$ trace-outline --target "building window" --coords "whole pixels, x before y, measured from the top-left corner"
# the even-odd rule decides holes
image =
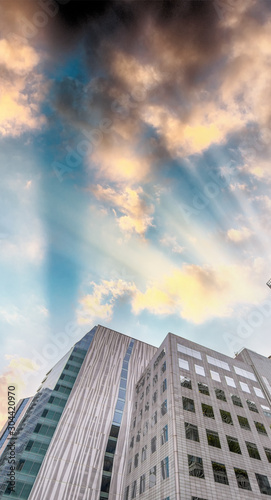
[[[190,399],[191,398],[182,397],[183,403],[183,409],[188,411],[195,412],[194,400]]]
[[[214,419],[215,417],[214,416],[213,407],[209,405],[202,403],[202,409],[203,415],[209,418],[210,418]]]
[[[152,404],[155,404],[157,400],[157,390],[153,393],[152,400]]]
[[[139,459],[139,455],[137,452],[134,458],[134,467],[137,468],[138,466]]]
[[[129,500],[129,486],[127,486],[125,490],[124,500]]]
[[[143,436],[145,436],[148,432],[148,427],[149,423],[148,420],[147,420],[144,425],[143,428]]]
[[[134,417],[133,422],[133,428],[135,428],[136,424],[136,417]]]
[[[149,411],[149,403],[148,401],[145,405],[145,412],[148,411]]]
[[[181,386],[188,389],[192,389],[192,386],[191,379],[188,378],[183,376],[180,376],[180,380]]]
[[[169,461],[168,457],[165,457],[161,462],[161,470],[162,480],[163,480],[169,477]]]
[[[157,383],[158,379],[158,374],[156,373],[153,378],[153,386]]]
[[[23,466],[25,462],[25,459],[20,459],[16,467],[17,472],[18,471],[22,470]]]
[[[249,423],[247,418],[242,416],[237,416],[241,429],[242,428],[247,430],[251,430]]]
[[[206,500],[206,499],[198,497],[199,496],[193,496],[192,495],[191,500]]]
[[[271,449],[265,448],[264,448],[268,462],[271,463]]]
[[[141,409],[140,408],[138,420],[140,422],[142,418],[142,416],[143,410]]]
[[[229,371],[230,371],[230,369],[228,363],[222,361],[212,357],[208,355],[206,355],[208,363],[223,369]]]
[[[141,461],[142,462],[144,462],[146,460],[147,456],[147,445],[146,445],[142,448]]]
[[[136,442],[140,442],[141,429],[140,429],[137,434],[136,438]]]
[[[264,405],[261,405],[261,407],[265,416],[268,416],[266,417],[271,418],[271,415],[270,408]]]
[[[150,389],[150,384],[148,384],[146,388],[146,397],[149,393]]]
[[[240,446],[238,441],[235,437],[227,436],[226,436],[229,449],[231,452],[239,454],[243,454],[241,452]]]
[[[189,370],[189,365],[188,361],[184,360],[185,359],[178,358],[179,360],[179,367],[182,369]]]
[[[29,440],[27,444],[25,449],[26,451],[30,451],[31,449],[31,452],[37,454],[42,455],[44,456],[49,446],[49,444],[42,443],[38,441],[35,440],[35,443],[33,440]]]
[[[128,462],[128,474],[131,473],[132,464],[132,460],[131,458]]]
[[[206,384],[202,383],[199,382],[198,385],[199,392],[205,395],[210,395],[208,386]]]
[[[236,477],[237,483],[239,488],[249,490],[251,490],[251,486],[249,480],[248,475],[246,471],[238,468],[234,468],[234,470]]]
[[[252,401],[247,399],[246,401],[249,409],[254,412],[255,412],[259,413],[256,405],[255,402]]]
[[[154,436],[151,440],[151,453],[154,453],[156,450],[156,436]]]
[[[205,371],[203,367],[199,365],[195,365],[197,364],[193,365],[195,366],[195,371],[198,375],[205,376]]]
[[[214,391],[215,389],[216,398],[223,401],[227,402],[226,398],[225,393],[222,389],[215,388]]]
[[[261,458],[257,448],[256,444],[250,442],[246,442],[247,449],[250,457],[259,460],[261,460]]]
[[[250,390],[247,384],[243,382],[239,381],[241,387],[244,393],[245,392],[250,393]]]
[[[231,416],[230,412],[225,411],[220,409],[221,418],[223,422],[228,424],[233,425],[232,417]]]
[[[156,485],[156,466],[155,466],[150,469],[149,484],[149,488],[151,488]]]
[[[211,378],[216,381],[221,382],[220,376],[219,373],[214,371],[210,370]]]
[[[145,475],[144,473],[141,477],[140,475],[140,489],[139,493],[141,494],[145,492]]]
[[[137,481],[135,480],[132,484],[132,492],[131,497],[133,500],[136,496],[137,485]]]
[[[161,395],[166,389],[167,391],[167,379],[164,379],[161,386]]]
[[[111,476],[107,476],[103,475],[102,476],[101,491],[107,493],[109,493],[110,484],[111,478]]]
[[[161,374],[163,374],[166,370],[166,362],[165,360],[161,367]]]
[[[165,444],[168,440],[168,425],[166,425],[162,428],[161,437],[161,445]]]
[[[187,439],[199,442],[198,426],[185,422],[184,425],[185,425],[185,429],[186,437]]]
[[[235,382],[234,381],[231,377],[225,376],[225,379],[228,386],[236,388]]]
[[[199,478],[204,478],[204,473],[202,459],[201,457],[191,456],[193,455],[188,455],[188,459],[189,475],[192,476]]]
[[[237,374],[242,376],[251,380],[257,381],[257,380],[254,374],[245,370],[242,369],[238,367],[233,366],[235,367],[233,367],[236,373]]]
[[[264,398],[264,395],[261,389],[254,387],[253,387],[255,394],[260,398]]]
[[[134,435],[131,439],[130,444],[130,448],[133,448],[134,444]]]
[[[266,429],[265,428],[263,424],[259,422],[254,421],[254,423],[258,432],[258,433],[267,435]]]
[[[17,498],[27,499],[29,495],[32,488],[32,484],[27,484],[20,481],[16,481],[16,493]],[[12,484],[9,480],[7,487],[5,491],[5,494],[10,495],[14,489],[14,484],[12,488],[11,484]]]
[[[259,474],[256,473],[255,475],[257,480],[260,491],[262,494],[271,495],[271,490],[269,482],[267,476]]]
[[[162,403],[161,408],[161,414],[162,416],[166,414],[167,412],[167,400],[166,400]]]
[[[103,470],[108,472],[112,472],[113,464],[113,457],[111,457],[105,456],[104,461],[104,463]]]
[[[223,484],[229,484],[227,476],[226,468],[224,464],[219,463],[215,462],[212,462],[212,465],[214,476],[215,483],[216,482]]]
[[[206,429],[207,439],[209,445],[212,446],[219,448],[221,448],[221,446],[218,433],[214,431]]]
[[[152,416],[151,419],[151,427],[153,427],[156,423],[157,425],[157,411],[155,411]]]
[[[177,349],[178,351],[195,358],[198,359],[202,359],[201,357],[201,353],[198,351],[192,349],[188,347],[184,346],[180,344],[177,344]]]
[[[140,399],[140,401],[142,401],[144,397],[144,390],[141,394]]]
[[[234,405],[241,407],[243,407],[240,397],[236,395],[232,394],[231,395],[232,401]]]

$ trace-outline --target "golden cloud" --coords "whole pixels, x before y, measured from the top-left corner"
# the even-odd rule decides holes
[[[152,282],[143,293],[135,284],[120,280],[102,281],[99,285],[92,282],[93,290],[92,294],[87,295],[81,299],[77,313],[78,323],[88,323],[96,318],[111,320],[116,300],[125,296],[130,300],[133,313],[137,315],[146,310],[155,315],[164,315],[175,314],[193,323],[198,324],[214,318],[229,317],[234,311],[235,305],[246,304],[259,304],[265,297],[265,291],[262,286],[255,284],[251,287],[251,266],[221,265],[216,267],[192,265],[185,265],[180,269],[176,269],[164,276],[161,280]],[[260,272],[262,267],[260,262],[255,262],[254,268],[255,272]]]
[[[155,283],[148,287],[145,293],[138,291],[132,298],[132,306],[134,314],[138,314],[143,310],[147,310],[154,314],[176,314],[189,321],[196,323],[201,323],[215,317],[225,317],[230,316],[235,305],[239,303],[251,303],[256,304],[260,300],[264,298],[264,292],[262,288],[258,286],[251,287],[250,271],[250,267],[230,266],[220,266],[216,268],[204,267],[193,265],[186,265],[181,269],[177,269],[169,275],[164,277],[162,281]]]
[[[103,147],[97,147],[90,159],[99,167],[98,176],[101,177],[106,178],[106,180],[120,183],[122,182],[132,184],[139,182],[146,177],[150,169],[150,165],[146,158],[138,156],[133,150],[131,146],[124,144],[112,143],[109,145],[103,145]]]
[[[129,234],[134,232],[142,236],[152,224],[153,219],[151,215],[153,213],[154,209],[153,205],[148,205],[142,197],[143,193],[142,188],[133,189],[127,186],[122,192],[118,192],[112,188],[103,188],[100,184],[91,189],[97,199],[106,203],[117,209],[122,215],[117,217],[118,223],[121,230]]]
[[[39,57],[36,51],[23,39],[19,42],[16,37],[8,39],[0,39],[0,65],[2,69],[0,104],[0,134],[4,136],[18,136],[26,130],[40,128],[45,122],[45,117],[39,114],[39,104],[43,94],[41,77],[37,74],[33,74],[33,71],[39,62]]]

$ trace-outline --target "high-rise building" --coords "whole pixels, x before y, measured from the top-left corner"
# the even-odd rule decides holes
[[[231,498],[243,500],[261,499],[271,495],[271,360],[245,348],[234,359],[170,333],[158,348],[101,326],[94,328],[65,355],[47,375],[37,393],[31,400],[16,429],[16,484],[14,492],[8,476],[8,440],[0,458],[1,488],[0,499],[61,500],[212,500]]]

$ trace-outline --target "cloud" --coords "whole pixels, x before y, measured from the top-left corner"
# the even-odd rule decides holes
[[[107,181],[111,181],[119,183],[124,182],[124,183],[133,184],[137,183],[145,179],[149,171],[150,165],[146,158],[135,153],[132,146],[116,140],[116,143],[102,144],[102,147],[97,147],[91,157],[91,161],[98,167],[97,175]]]
[[[134,284],[126,282],[120,279],[118,280],[112,280],[108,281],[104,280],[99,285],[94,282],[89,283],[93,286],[93,292],[82,297],[79,301],[80,306],[77,311],[77,319],[79,324],[88,324],[92,322],[97,318],[108,321],[112,318],[114,305],[117,299],[124,296],[128,296],[135,292],[136,288]]]
[[[176,237],[177,236],[172,236],[166,235],[166,236],[161,239],[160,238],[160,243],[165,246],[171,248],[172,252],[175,253],[179,253],[181,254],[185,249],[185,248],[178,244]]]
[[[10,39],[0,39],[0,67],[2,72],[0,102],[0,134],[3,136],[18,136],[27,130],[40,129],[45,122],[45,117],[39,111],[40,102],[43,96],[43,83],[41,75],[35,72],[34,68],[37,66],[40,60],[38,53],[28,44],[27,40],[19,39],[10,35]]]
[[[37,7],[33,1],[22,2],[15,0],[11,3],[4,0],[5,7],[1,10],[1,16],[2,28],[0,40],[0,80],[1,84],[0,103],[0,136],[8,136],[17,137],[26,131],[39,130],[45,123],[45,117],[41,112],[40,108],[41,102],[44,98],[46,88],[45,79],[42,75],[40,67],[41,59],[41,53],[35,44],[36,39],[28,38],[23,34],[26,22],[31,24],[30,18],[37,12]]]
[[[13,306],[9,308],[0,308],[0,317],[7,323],[12,325],[13,324],[21,324],[23,320],[24,321],[25,321],[25,317],[23,316],[17,307]]]
[[[0,379],[0,406],[1,410],[0,415],[0,428],[4,425],[7,420],[8,415],[7,412],[7,393],[9,385],[15,386],[15,392],[16,404],[18,402],[21,396],[22,391],[25,389],[26,385],[24,378],[24,375],[31,373],[39,370],[38,366],[30,359],[21,357],[17,355],[5,355],[6,359],[9,360],[9,363]]]
[[[245,227],[240,228],[242,229],[233,229],[233,228],[227,231],[227,238],[235,243],[239,243],[249,239],[252,235],[253,234],[251,230]]]
[[[139,314],[142,310],[147,310],[153,314],[157,315],[166,314],[176,314],[187,320],[197,324],[216,317],[229,317],[233,312],[235,306],[241,303],[250,303],[255,304],[259,301],[264,298],[264,292],[262,287],[258,286],[251,287],[250,267],[230,265],[228,266],[219,266],[216,268],[206,267],[202,267],[195,265],[186,265],[181,269],[177,269],[172,273],[164,277],[161,281],[148,286],[145,292],[138,291],[132,298],[132,306],[134,314]]]
[[[124,190],[118,192],[114,189],[110,187],[104,188],[100,185],[92,188],[93,193],[97,199],[108,204],[117,210],[122,215],[120,216],[116,214],[119,226],[122,231],[129,234],[135,233],[141,236],[145,234],[148,228],[153,225],[153,219],[152,215],[154,208],[152,204],[148,205],[143,196],[143,192],[142,188],[133,189],[129,187],[125,187]]]
[[[32,320],[36,320],[37,322],[44,319],[44,317],[47,317],[49,313],[48,309],[43,305],[38,303],[36,298],[32,296],[25,304],[23,309],[14,305],[10,305],[5,307],[0,307],[0,319],[10,325],[19,325],[24,326],[28,323],[30,315],[32,316]]]
[[[0,39],[0,65],[4,67],[7,70],[11,71],[17,75],[24,75],[32,70],[39,62],[39,57],[36,51],[30,46],[26,43],[27,41],[22,38],[18,38],[10,36],[9,39]]]
[[[152,64],[144,64],[134,56],[129,55],[123,51],[117,50],[113,55],[111,62],[111,70],[125,85],[129,89],[133,89],[132,95],[136,95],[136,90],[140,91],[141,95],[141,101],[145,94],[144,90],[153,88],[160,82],[163,80],[163,75],[159,72],[159,68]]]
[[[124,297],[130,301],[133,313],[137,315],[145,310],[154,315],[176,315],[195,324],[200,324],[211,319],[229,317],[235,313],[235,308],[240,308],[240,304],[258,304],[266,295],[264,287],[260,284],[255,283],[251,287],[251,266],[223,265],[212,267],[186,264],[180,269],[176,269],[159,280],[154,281],[147,286],[145,292],[141,291],[135,284],[121,280],[102,281],[100,285],[92,282],[93,292],[85,296],[79,301],[80,305],[77,311],[78,323],[92,323],[96,317],[108,321],[112,319],[117,300]],[[262,264],[261,260],[256,260],[253,267],[255,273],[262,273]]]

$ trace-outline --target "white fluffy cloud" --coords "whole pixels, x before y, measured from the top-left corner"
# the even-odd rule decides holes
[[[124,296],[129,296],[135,292],[137,287],[132,283],[128,283],[120,279],[118,280],[103,280],[101,284],[99,285],[94,282],[90,283],[93,288],[92,293],[86,295],[79,300],[80,305],[77,311],[77,319],[79,324],[89,324],[96,319],[101,319],[108,321],[112,318],[114,305],[117,299]]]

